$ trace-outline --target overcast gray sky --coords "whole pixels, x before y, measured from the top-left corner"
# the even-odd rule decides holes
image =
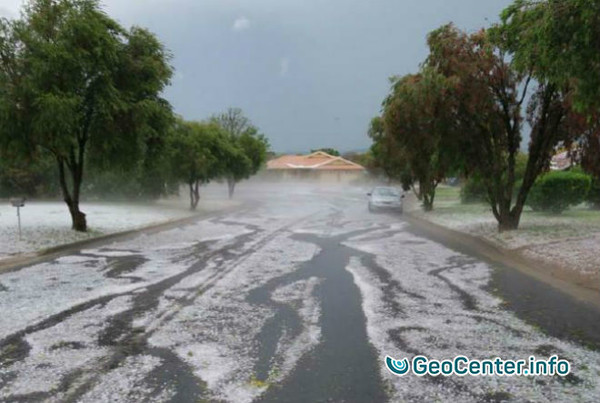
[[[109,14],[126,26],[134,24],[146,27],[156,33],[174,55],[175,78],[166,95],[176,111],[187,119],[203,119],[230,106],[240,106],[270,140],[274,150],[280,152],[302,152],[312,148],[333,147],[343,151],[365,149],[371,144],[366,132],[370,118],[379,112],[381,103],[388,91],[388,77],[414,72],[427,53],[425,37],[428,32],[447,22],[453,21],[462,28],[472,32],[497,20],[500,12],[511,0],[177,0],[105,0],[103,4]],[[0,0],[0,15],[17,16],[22,0]]]

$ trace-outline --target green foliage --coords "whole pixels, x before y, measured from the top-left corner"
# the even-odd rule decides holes
[[[206,183],[224,172],[224,165],[220,158],[224,152],[226,140],[225,134],[218,125],[207,123],[178,121],[169,134],[168,141],[171,160],[170,171],[174,178],[183,183],[199,182]]]
[[[258,134],[252,131],[247,131],[238,138],[237,143],[250,162],[250,166],[247,172],[248,176],[255,175],[264,165],[267,159],[267,154],[269,147],[268,141],[264,135]]]
[[[515,181],[519,181],[523,179],[526,173],[527,166],[528,160],[528,155],[524,153],[519,152],[516,156],[515,161],[514,176],[515,174]]]
[[[450,24],[433,31],[428,38],[430,53],[425,65],[443,74],[452,86],[453,120],[459,128],[461,149],[465,164],[465,172],[469,174],[477,173],[485,185],[488,200],[500,231],[517,229],[527,196],[536,179],[547,164],[556,146],[571,140],[573,129],[581,123],[573,110],[568,90],[546,80],[532,78],[530,69],[520,70],[512,56],[511,37],[503,31],[503,26],[468,34]],[[523,136],[523,111],[527,112],[526,119],[530,130],[527,161],[519,162],[519,152]],[[517,171],[521,162],[525,168],[521,182]]]
[[[370,150],[366,150],[368,151],[362,153],[356,152],[348,152],[342,155],[343,158],[363,166],[370,169],[374,162],[373,154]]]
[[[552,212],[558,214],[570,207],[584,202],[591,186],[591,176],[578,172],[560,171],[558,172],[551,172],[544,175],[537,179],[531,191],[527,200],[527,204],[535,210]]]
[[[597,155],[600,148],[600,56],[598,45],[600,38],[600,0],[517,0],[503,14],[501,24],[472,33],[461,31],[450,23],[431,32],[427,39],[430,52],[419,73],[392,79],[393,91],[384,102],[383,130],[380,120],[371,121],[370,136],[374,139],[373,154],[385,171],[397,175],[403,171],[401,161],[409,167],[413,178],[419,182],[425,206],[430,205],[437,182],[446,174],[460,173],[478,176],[466,186],[464,199],[485,193],[501,232],[518,228],[522,211],[531,188],[548,163],[557,145],[582,144],[582,163],[590,173],[600,172]],[[527,158],[519,156],[525,126],[530,128]]]
[[[596,178],[593,178],[587,198],[587,202],[590,203],[592,207],[596,209],[600,209],[600,179]]]
[[[368,153],[371,159],[366,166],[372,173],[385,175],[388,179],[402,182],[403,190],[409,190],[414,181],[403,149],[392,135],[386,135],[384,128],[384,122],[382,117],[377,116],[371,120],[368,132],[369,137],[374,141]]]
[[[56,197],[60,191],[56,179],[57,173],[54,161],[46,156],[46,157],[10,159],[4,158],[0,155],[0,198],[6,198],[20,196],[31,198]]]
[[[212,117],[210,121],[221,127],[226,134],[230,143],[229,151],[224,159],[225,167],[225,176],[227,180],[230,199],[233,195],[236,183],[249,177],[257,173],[266,161],[269,149],[269,145],[268,141],[264,135],[258,133],[258,130],[244,114],[240,108],[230,108],[225,112]]]
[[[113,168],[104,168],[92,167],[87,173],[87,178],[82,187],[82,192],[87,199],[110,200],[154,200],[166,195],[175,193],[175,189],[169,187],[169,167],[165,165],[163,153],[160,159],[153,164],[151,157],[142,161],[133,169],[129,168],[125,169],[117,166]]]
[[[596,176],[596,172],[589,172],[584,168],[586,167],[579,166],[572,168],[571,167],[570,172],[578,173],[582,174],[589,175],[591,179],[591,183],[590,188],[585,201],[588,203],[591,208],[596,209],[600,209],[600,179]]]
[[[501,14],[502,24],[491,29],[497,43],[501,43],[506,50],[511,53],[515,68],[522,73],[531,74],[537,81],[550,83],[568,94],[565,101],[573,107],[565,117],[569,122],[566,143],[577,143],[580,147],[581,165],[595,177],[600,177],[600,92],[600,0],[516,0]]]
[[[226,155],[224,160],[225,166],[226,177],[232,179],[234,184],[242,180],[247,179],[252,175],[253,165],[252,161],[242,148],[240,148],[236,143],[232,143],[228,146]]]
[[[487,196],[488,192],[485,184],[477,174],[475,174],[468,178],[464,183],[460,191],[460,195],[461,203],[465,204],[478,202],[487,201]]]
[[[468,177],[461,188],[460,196],[462,203],[489,202],[487,186],[485,182],[477,172]],[[522,185],[523,178],[525,174],[528,157],[523,153],[516,154],[514,171],[515,181],[513,195],[517,194]]]
[[[175,193],[173,188],[169,188],[170,168],[169,151],[166,136],[162,134],[149,137],[146,141],[143,160],[139,161],[133,174],[139,185],[139,197],[146,199],[157,199],[162,196]]]
[[[194,210],[199,200],[199,186],[218,178],[228,178],[235,182],[245,179],[257,173],[267,159],[268,143],[264,136],[257,134],[257,130],[253,126],[249,126],[236,136],[226,131],[217,119],[212,119],[207,122],[186,122],[182,120],[177,121],[169,133],[168,140],[168,146],[170,158],[169,169],[171,180],[177,183],[184,183],[189,186],[191,206]]]
[[[405,169],[410,170],[410,176],[419,182],[419,194],[422,198],[425,210],[432,210],[437,184],[442,181],[449,172],[455,169],[462,159],[457,147],[455,125],[452,118],[452,106],[450,102],[451,83],[434,69],[424,68],[420,74],[406,76],[393,80],[392,92],[384,103],[383,126],[383,138],[397,147],[398,153],[403,156],[406,165],[397,171],[400,177],[407,179]]]
[[[140,184],[140,177],[136,174],[130,171],[125,171],[120,169],[106,170],[98,170],[94,169],[87,173],[88,180],[84,184],[82,189],[88,199],[112,200],[122,200],[137,199],[141,197],[142,191]]]
[[[169,170],[172,180],[176,183],[184,183],[189,186],[191,208],[195,209],[200,199],[199,186],[225,174],[227,170],[227,162],[234,149],[231,140],[220,126],[213,122],[206,123],[200,122],[186,122],[180,119],[170,130],[167,141],[170,159]]]
[[[156,142],[171,124],[172,114],[170,105],[159,96],[171,78],[172,70],[168,63],[170,57],[160,42],[149,31],[136,27],[127,31],[105,13],[96,0],[30,0],[24,7],[21,19],[12,21],[2,20],[0,24],[0,78],[3,84],[0,93],[0,143],[28,155],[43,153],[50,154],[57,165],[62,195],[71,213],[74,230],[86,231],[85,215],[78,209],[85,164],[135,169],[152,142]]]
[[[321,151],[333,156],[339,156],[341,155],[339,151],[335,149],[331,148],[321,148],[317,149],[312,149],[311,152],[312,153],[319,151]]]
[[[575,101],[580,110],[597,109],[600,105],[600,54],[598,46],[600,42],[600,0],[544,0],[540,1],[524,0],[517,0],[503,12],[501,16],[504,24],[497,34],[502,37],[513,54],[516,66],[522,71],[533,71],[537,79],[544,81],[548,80],[559,85],[575,85]]]

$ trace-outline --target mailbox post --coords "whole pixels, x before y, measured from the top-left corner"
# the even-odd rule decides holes
[[[12,206],[17,208],[18,225],[19,231],[19,240],[21,240],[22,234],[21,227],[20,212],[20,208],[25,206],[25,198],[12,198],[11,197],[10,202]]]

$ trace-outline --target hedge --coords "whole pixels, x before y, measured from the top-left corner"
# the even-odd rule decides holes
[[[555,171],[546,174],[537,179],[528,196],[527,203],[533,210],[560,213],[570,207],[584,202],[590,190],[592,181],[590,176],[580,172],[560,171]]]

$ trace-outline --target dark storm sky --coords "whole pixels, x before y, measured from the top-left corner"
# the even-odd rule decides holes
[[[147,27],[157,34],[174,55],[172,62],[176,69],[176,74],[166,94],[176,111],[187,119],[203,119],[230,106],[239,106],[268,137],[274,150],[299,152],[318,147],[334,147],[343,151],[367,148],[370,144],[366,131],[370,118],[379,112],[381,102],[388,90],[388,77],[415,72],[426,54],[425,36],[430,31],[451,20],[464,30],[473,31],[498,19],[498,14],[511,0],[370,0],[107,0],[103,2],[109,14],[127,26],[134,24]],[[0,0],[0,14],[17,16],[21,0]]]

